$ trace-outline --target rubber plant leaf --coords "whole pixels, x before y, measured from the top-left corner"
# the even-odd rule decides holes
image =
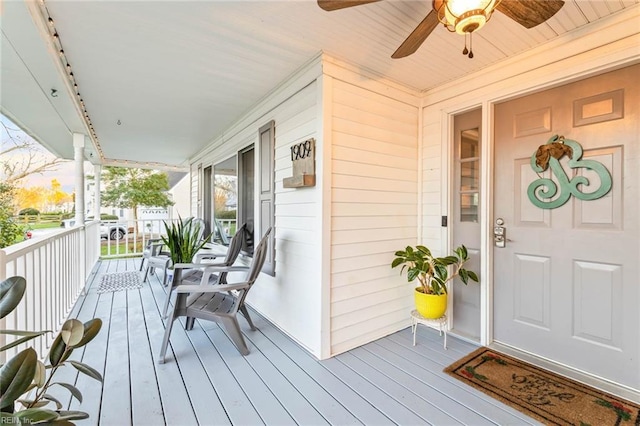
[[[17,354],[0,368],[0,407],[3,408],[9,406],[24,393],[31,383],[33,381],[37,363],[37,352],[32,348],[27,348]]]
[[[3,318],[13,311],[20,302],[26,290],[26,280],[22,277],[14,276],[6,279],[0,282],[0,319]]]
[[[94,318],[84,323],[84,333],[82,338],[80,342],[75,345],[75,347],[81,347],[85,345],[95,338],[95,337],[99,332],[101,328],[102,324],[102,320],[99,318]]]

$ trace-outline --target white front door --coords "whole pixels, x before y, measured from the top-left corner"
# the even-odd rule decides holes
[[[504,248],[494,247],[494,337],[496,341],[634,389],[640,389],[640,211],[639,207],[640,167],[640,91],[637,78],[640,73],[640,66],[633,66],[499,104],[495,108],[494,221],[502,218],[506,241]],[[591,160],[603,165],[611,175],[612,188],[604,197],[593,200],[582,200],[580,193],[592,193],[600,187],[601,181],[595,167],[587,162],[570,163],[566,146],[556,145],[549,163],[554,163],[553,155],[565,154],[555,166],[536,174],[531,163],[531,156],[556,133],[580,144],[583,149],[582,160]],[[539,206],[531,200],[527,192],[533,182],[543,183],[546,178],[558,183],[566,172],[565,188],[558,184],[558,194],[547,200],[538,191]],[[541,208],[548,202],[563,198],[569,187],[571,195],[565,203],[555,208]],[[577,182],[586,177],[591,185]]]

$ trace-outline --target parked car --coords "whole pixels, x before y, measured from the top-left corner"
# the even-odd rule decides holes
[[[127,228],[126,224],[122,223],[112,222],[101,222],[100,227],[100,238],[103,239],[118,240],[123,238],[127,233]],[[66,219],[61,222],[61,227],[66,228],[72,228],[75,224],[75,219]]]
[[[127,228],[126,224],[120,223],[107,223],[101,222],[100,227],[100,235],[101,239],[119,240],[123,238],[127,233]]]

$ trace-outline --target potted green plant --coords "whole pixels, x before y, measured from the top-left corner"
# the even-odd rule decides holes
[[[169,224],[164,222],[166,232],[166,236],[162,236],[162,240],[169,250],[171,259],[173,264],[182,263],[190,263],[197,252],[202,249],[209,239],[209,237],[203,239],[204,228],[202,223],[194,221],[193,218],[188,218],[183,221],[181,219],[174,223]]]
[[[434,257],[428,248],[420,244],[415,247],[407,246],[405,250],[395,251],[395,258],[391,264],[392,268],[402,265],[401,273],[406,270],[408,282],[412,282],[417,279],[420,285],[414,289],[416,308],[421,315],[426,318],[441,318],[446,311],[447,303],[447,283],[457,276],[466,285],[469,280],[478,282],[478,278],[475,272],[462,268],[469,259],[467,250],[464,244],[454,250],[454,255],[442,257]],[[451,267],[452,273],[448,274]]]
[[[196,221],[192,218],[188,218],[183,221],[180,217],[178,221],[170,224],[164,222],[166,232],[166,236],[162,236],[162,241],[168,249],[170,254],[171,265],[175,265],[179,263],[191,263],[197,252],[202,249],[209,240],[210,235],[203,239],[204,229],[204,225],[200,220]],[[170,268],[169,275],[173,277],[173,268]]]

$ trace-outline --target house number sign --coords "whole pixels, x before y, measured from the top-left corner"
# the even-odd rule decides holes
[[[303,159],[311,157],[312,153],[312,146],[313,140],[308,140],[294,145],[290,148],[291,152],[291,160],[292,162],[296,160]]]
[[[295,144],[290,147],[290,156],[292,163],[292,168],[293,176],[289,177],[283,179],[283,187],[288,188],[298,188],[315,186],[315,139],[311,138],[302,142]]]
[[[550,168],[558,183],[551,179],[541,177],[530,184],[527,191],[528,197],[533,204],[540,208],[547,209],[557,208],[565,204],[572,195],[580,200],[587,201],[599,199],[608,193],[612,186],[612,177],[604,165],[594,160],[582,160],[583,150],[581,145],[575,141],[566,139],[562,136],[555,135],[544,145],[540,146],[536,152],[532,155],[530,163],[532,168],[538,175]],[[568,165],[572,170],[583,168],[594,172],[600,180],[600,186],[594,191],[588,193],[581,190],[593,186],[587,177],[578,174],[570,180],[559,160],[565,155],[569,157]]]

